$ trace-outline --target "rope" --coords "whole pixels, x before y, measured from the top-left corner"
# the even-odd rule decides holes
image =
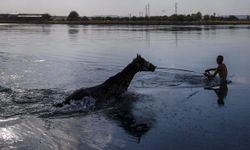
[[[181,71],[187,72],[200,74],[203,75],[203,73],[198,72],[190,70],[185,69],[173,68],[162,67],[158,67],[155,69],[165,70],[163,69],[168,70]]]

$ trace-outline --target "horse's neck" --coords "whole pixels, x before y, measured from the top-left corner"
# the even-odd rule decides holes
[[[103,83],[106,84],[114,85],[114,84],[119,86],[123,86],[123,88],[127,89],[136,73],[139,71],[133,62],[131,63],[127,66],[120,72],[115,75],[116,76],[111,77],[106,81]]]
[[[123,79],[120,80],[123,80],[123,84],[128,87],[136,73],[139,71],[136,66],[137,65],[133,64],[133,62],[131,63],[126,67],[125,68],[122,72],[121,70],[121,75]]]

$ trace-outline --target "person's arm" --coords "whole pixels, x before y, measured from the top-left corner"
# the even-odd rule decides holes
[[[221,69],[221,67],[219,65],[215,70],[213,77],[214,77],[218,74]]]
[[[217,71],[219,70],[216,70],[213,75],[214,78],[217,74],[219,72]]]
[[[216,68],[212,68],[205,70],[205,72],[216,71],[218,69]]]

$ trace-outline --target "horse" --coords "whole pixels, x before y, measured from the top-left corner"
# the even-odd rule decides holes
[[[137,54],[137,57],[133,59],[133,61],[129,64],[120,72],[106,80],[105,82],[99,85],[87,88],[81,88],[75,91],[67,97],[66,98],[64,102],[56,104],[55,106],[57,107],[61,107],[65,105],[65,104],[69,104],[73,100],[80,100],[84,98],[85,97],[91,97],[97,100],[104,100],[121,96],[124,92],[126,92],[132,80],[136,73],[143,71],[149,71],[154,72],[156,68],[156,66],[144,59],[142,56]]]

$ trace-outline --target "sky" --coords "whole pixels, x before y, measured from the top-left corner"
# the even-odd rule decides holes
[[[71,10],[75,10],[82,16],[110,15],[128,16],[128,14],[138,16],[140,12],[145,11],[145,5],[150,2],[150,15],[169,15],[173,14],[175,10],[174,7],[176,1],[178,4],[178,14],[188,14],[195,13],[199,11],[203,14],[211,14],[215,13],[218,15],[250,15],[250,0],[0,0],[0,13],[48,13],[52,15],[68,15]]]

